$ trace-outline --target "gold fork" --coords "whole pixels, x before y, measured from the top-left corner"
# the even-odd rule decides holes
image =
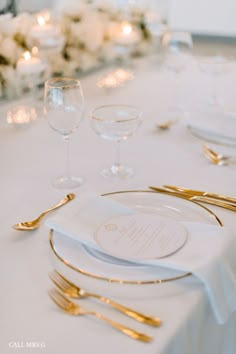
[[[160,318],[156,317],[152,317],[141,313],[129,308],[122,305],[106,297],[96,294],[88,292],[72,283],[57,271],[55,269],[53,272],[49,273],[49,277],[53,282],[62,292],[71,297],[76,298],[80,298],[91,297],[101,301],[113,307],[124,314],[140,322],[153,326],[160,326],[161,322]]]
[[[102,314],[98,312],[94,311],[86,310],[77,304],[76,304],[70,300],[57,290],[56,289],[53,289],[49,290],[49,295],[53,302],[59,307],[66,312],[72,315],[80,316],[81,315],[91,315],[107,323],[116,329],[128,336],[134,339],[145,342],[150,342],[152,339],[152,337],[134,330],[119,323],[118,323],[111,319],[106,317]]]
[[[224,155],[220,153],[218,153],[209,147],[208,145],[204,144],[203,147],[203,152],[204,156],[214,164],[221,165],[225,165],[229,163],[229,162],[234,160],[233,157]]]

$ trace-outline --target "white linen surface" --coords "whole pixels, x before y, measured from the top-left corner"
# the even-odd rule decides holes
[[[172,268],[181,270],[191,272],[203,282],[213,311],[219,324],[225,323],[236,309],[236,260],[234,252],[236,245],[236,239],[232,233],[226,228],[211,225],[188,222],[183,223],[188,230],[188,239],[185,245],[177,252],[165,258],[141,261],[144,263]],[[46,226],[71,237],[91,247],[101,250],[95,241],[93,235],[94,232],[104,221],[113,216],[128,214],[136,212],[116,202],[94,195],[90,195],[82,197],[70,203],[62,210],[58,211],[56,215],[47,219]]]

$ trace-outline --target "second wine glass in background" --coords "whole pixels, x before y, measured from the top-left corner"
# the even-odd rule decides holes
[[[55,179],[53,182],[54,188],[71,189],[79,187],[84,180],[80,177],[71,176],[70,167],[69,145],[71,135],[78,129],[84,110],[84,98],[82,88],[79,80],[72,78],[62,78],[54,78],[45,82],[45,92],[44,103],[45,113],[50,127],[62,136],[67,146],[66,157],[66,167],[65,174]]]
[[[114,163],[109,167],[101,171],[101,174],[105,177],[119,178],[123,179],[132,176],[134,172],[132,168],[124,165],[121,163],[120,154],[120,142],[125,141],[135,134],[142,121],[142,112],[137,108],[132,106],[124,105],[104,105],[95,108],[91,113],[90,116],[91,125],[96,134],[104,139],[116,142],[116,153]]]
[[[186,69],[190,62],[192,55],[193,43],[191,34],[187,32],[169,31],[171,32],[167,32],[163,35],[162,42],[162,47],[164,54],[164,64],[167,69],[175,73],[179,73]]]
[[[220,109],[220,110],[224,108],[224,104],[225,104],[223,96],[219,93],[220,83],[220,78],[230,72],[230,67],[232,64],[232,58],[228,58],[218,52],[215,52],[205,56],[200,56],[198,59],[199,67],[201,71],[209,76],[211,81],[210,85],[211,87],[211,91],[210,96],[208,100],[208,104],[214,108]]]

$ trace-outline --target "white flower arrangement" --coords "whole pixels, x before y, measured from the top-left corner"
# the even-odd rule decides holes
[[[51,51],[48,57],[50,64],[52,75],[77,75],[82,72],[86,72],[101,65],[116,59],[118,55],[114,41],[114,37],[121,23],[124,19],[124,14],[116,8],[111,6],[111,2],[86,0],[76,2],[68,2],[57,11],[57,16],[55,20],[60,29],[64,44],[59,53]],[[10,14],[0,16],[0,97],[14,97],[21,92],[17,78],[16,64],[23,52],[31,49],[30,33],[36,22],[36,14],[23,13],[14,17]],[[136,30],[138,37],[137,43],[132,47],[133,55],[143,55],[148,51],[152,50],[153,39],[151,28],[148,24],[147,17],[144,9],[138,8],[132,8],[129,12],[129,16],[128,21]]]

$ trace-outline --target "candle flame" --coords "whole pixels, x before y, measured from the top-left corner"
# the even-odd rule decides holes
[[[43,17],[46,23],[48,23],[50,21],[51,17],[51,16],[50,12],[46,9],[41,11],[40,10],[39,16]]]
[[[51,16],[50,12],[47,10],[44,10],[40,11],[37,15],[37,21],[40,26],[44,26],[45,24],[50,22]]]
[[[40,26],[44,26],[46,23],[45,18],[43,16],[39,15],[37,18],[38,23]]]
[[[132,33],[133,29],[131,24],[127,22],[124,22],[122,25],[122,30],[123,34],[128,35],[130,35]]]
[[[31,55],[29,51],[27,51],[23,53],[24,59],[27,61],[31,59]]]

